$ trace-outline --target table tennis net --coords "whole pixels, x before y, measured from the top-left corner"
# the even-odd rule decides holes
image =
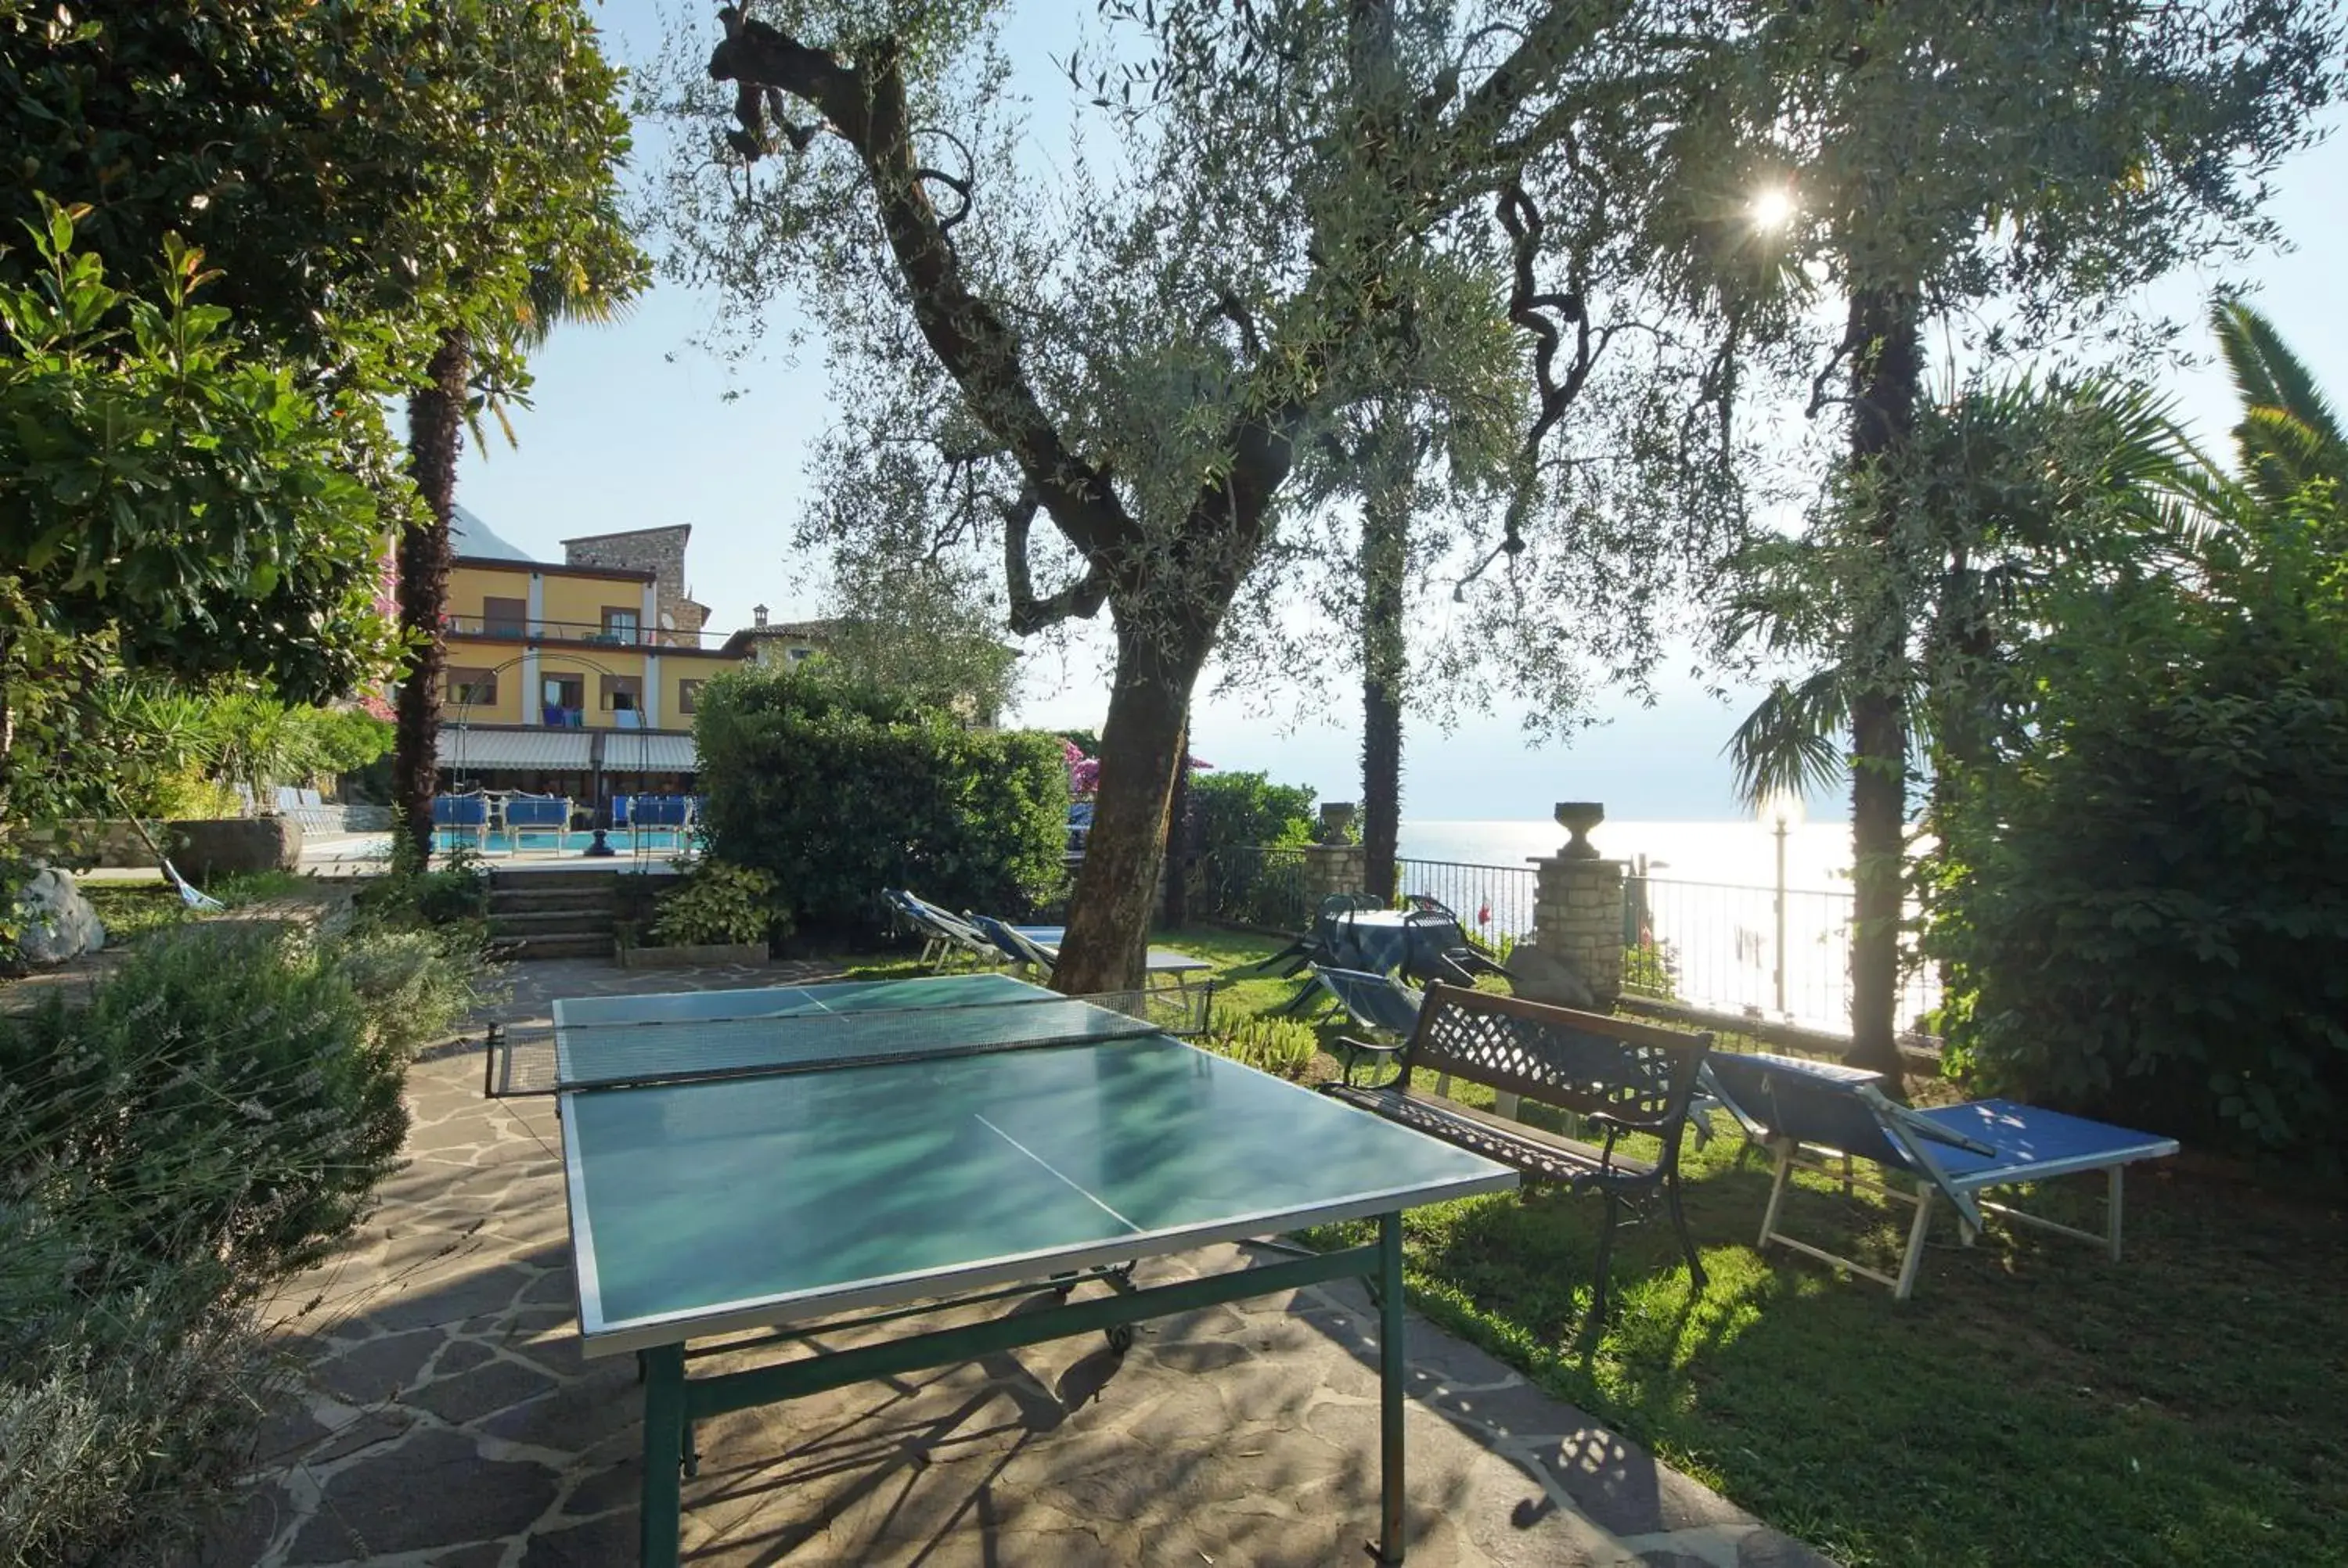
[[[929,1007],[829,1010],[818,1008],[739,1016],[506,1026],[492,1031],[485,1071],[485,1092],[492,1096],[550,1094],[565,1091],[788,1073],[1203,1032],[1210,999],[1203,988],[1193,991],[1151,989],[1070,998],[1054,995]]]

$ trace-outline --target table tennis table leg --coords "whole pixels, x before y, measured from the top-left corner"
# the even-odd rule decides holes
[[[664,1345],[639,1352],[644,1385],[644,1457],[640,1507],[640,1561],[644,1568],[676,1568],[681,1524],[681,1471],[685,1437],[685,1353],[683,1345]]]
[[[1405,1549],[1405,1460],[1404,1400],[1407,1374],[1404,1319],[1403,1242],[1402,1216],[1398,1212],[1381,1214],[1379,1250],[1381,1385],[1381,1523],[1375,1560],[1383,1566],[1403,1563]]]

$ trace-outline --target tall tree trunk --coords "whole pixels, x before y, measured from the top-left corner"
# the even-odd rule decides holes
[[[1408,529],[1415,497],[1416,451],[1400,399],[1387,399],[1369,443],[1362,544],[1363,814],[1366,891],[1391,904],[1395,894],[1403,740],[1403,702],[1406,659],[1403,609]]]
[[[1896,1034],[1900,926],[1903,914],[1908,721],[1905,675],[1909,657],[1907,609],[1902,586],[1912,573],[1903,553],[1896,485],[1870,494],[1869,575],[1857,585],[1850,649],[1854,917],[1851,943],[1852,1045],[1847,1061],[1881,1072],[1896,1091],[1901,1081]],[[1850,303],[1850,340],[1854,345],[1851,457],[1859,475],[1893,466],[1910,443],[1921,371],[1918,299],[1910,291],[1878,288],[1855,292]]]
[[[1120,617],[1117,671],[1100,741],[1100,764],[1094,822],[1068,907],[1066,936],[1054,973],[1054,986],[1065,994],[1077,995],[1138,989],[1143,982],[1152,897],[1164,855],[1169,803],[1183,753],[1189,699],[1211,642],[1211,627],[1185,627],[1165,638],[1139,634]]]
[[[428,863],[432,842],[432,807],[437,787],[437,738],[446,659],[442,628],[450,561],[450,534],[457,462],[461,449],[461,424],[471,365],[469,336],[462,330],[445,331],[428,366],[427,384],[411,394],[408,404],[410,473],[431,515],[424,525],[405,534],[399,541],[396,603],[401,629],[412,638],[411,666],[397,692],[392,782],[396,831],[417,866]]]

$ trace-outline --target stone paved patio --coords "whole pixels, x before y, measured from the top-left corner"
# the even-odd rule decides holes
[[[1377,1515],[1375,1316],[1350,1282],[1148,1323],[1121,1360],[1093,1336],[708,1421],[700,1429],[701,1472],[685,1485],[685,1560],[696,1564],[1300,1565],[1356,1563]],[[283,1331],[303,1368],[299,1395],[266,1429],[245,1497],[195,1560],[204,1565],[368,1563],[437,1568],[548,1568],[634,1562],[640,1406],[632,1358],[583,1359],[575,1342],[558,1136],[551,1101],[482,1099],[478,1044],[418,1064],[411,1076],[412,1156],[359,1238],[283,1297]],[[1830,1568],[1824,1560],[1529,1385],[1507,1368],[1414,1317],[1409,1327],[1410,1563],[1428,1568],[1612,1565]],[[820,973],[819,967],[624,972],[594,961],[521,965],[509,1020],[543,1019],[554,995],[766,985]],[[1145,1280],[1238,1265],[1241,1248],[1143,1266]]]

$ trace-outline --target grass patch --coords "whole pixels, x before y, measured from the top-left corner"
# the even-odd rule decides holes
[[[1601,1204],[1554,1193],[1476,1199],[1412,1212],[1406,1229],[1413,1304],[1770,1522],[1859,1568],[2005,1568],[2010,1565],[2348,1563],[2348,1362],[2340,1347],[2336,1306],[2348,1292],[2348,1225],[2315,1204],[2157,1167],[2138,1167],[2128,1181],[2128,1257],[2116,1266],[2087,1244],[2002,1226],[1963,1249],[1945,1212],[1911,1302],[1803,1258],[1753,1249],[1770,1172],[1723,1120],[1708,1148],[1686,1145],[1687,1211],[1711,1283],[1695,1296],[1667,1225],[1637,1225],[1617,1235],[1614,1321],[1589,1358],[1577,1353]],[[1895,1269],[1910,1210],[1813,1176],[1789,1200],[1785,1227],[1883,1268]],[[1217,985],[1216,1019],[1224,1027],[1287,1004],[1296,982],[1243,978]],[[1267,956],[1278,944],[1230,933],[1187,931],[1159,940],[1231,967]],[[2023,1201],[2077,1225],[2100,1222],[2099,1177],[2032,1192]],[[1366,1225],[1333,1230],[1328,1240],[1363,1241]],[[1308,1081],[1337,1071],[1326,1054],[1304,1072]],[[1323,1042],[1344,1028],[1315,1020]]]
[[[189,913],[175,890],[161,882],[89,881],[77,884],[105,927],[108,948],[131,948],[151,933],[182,924]]]

